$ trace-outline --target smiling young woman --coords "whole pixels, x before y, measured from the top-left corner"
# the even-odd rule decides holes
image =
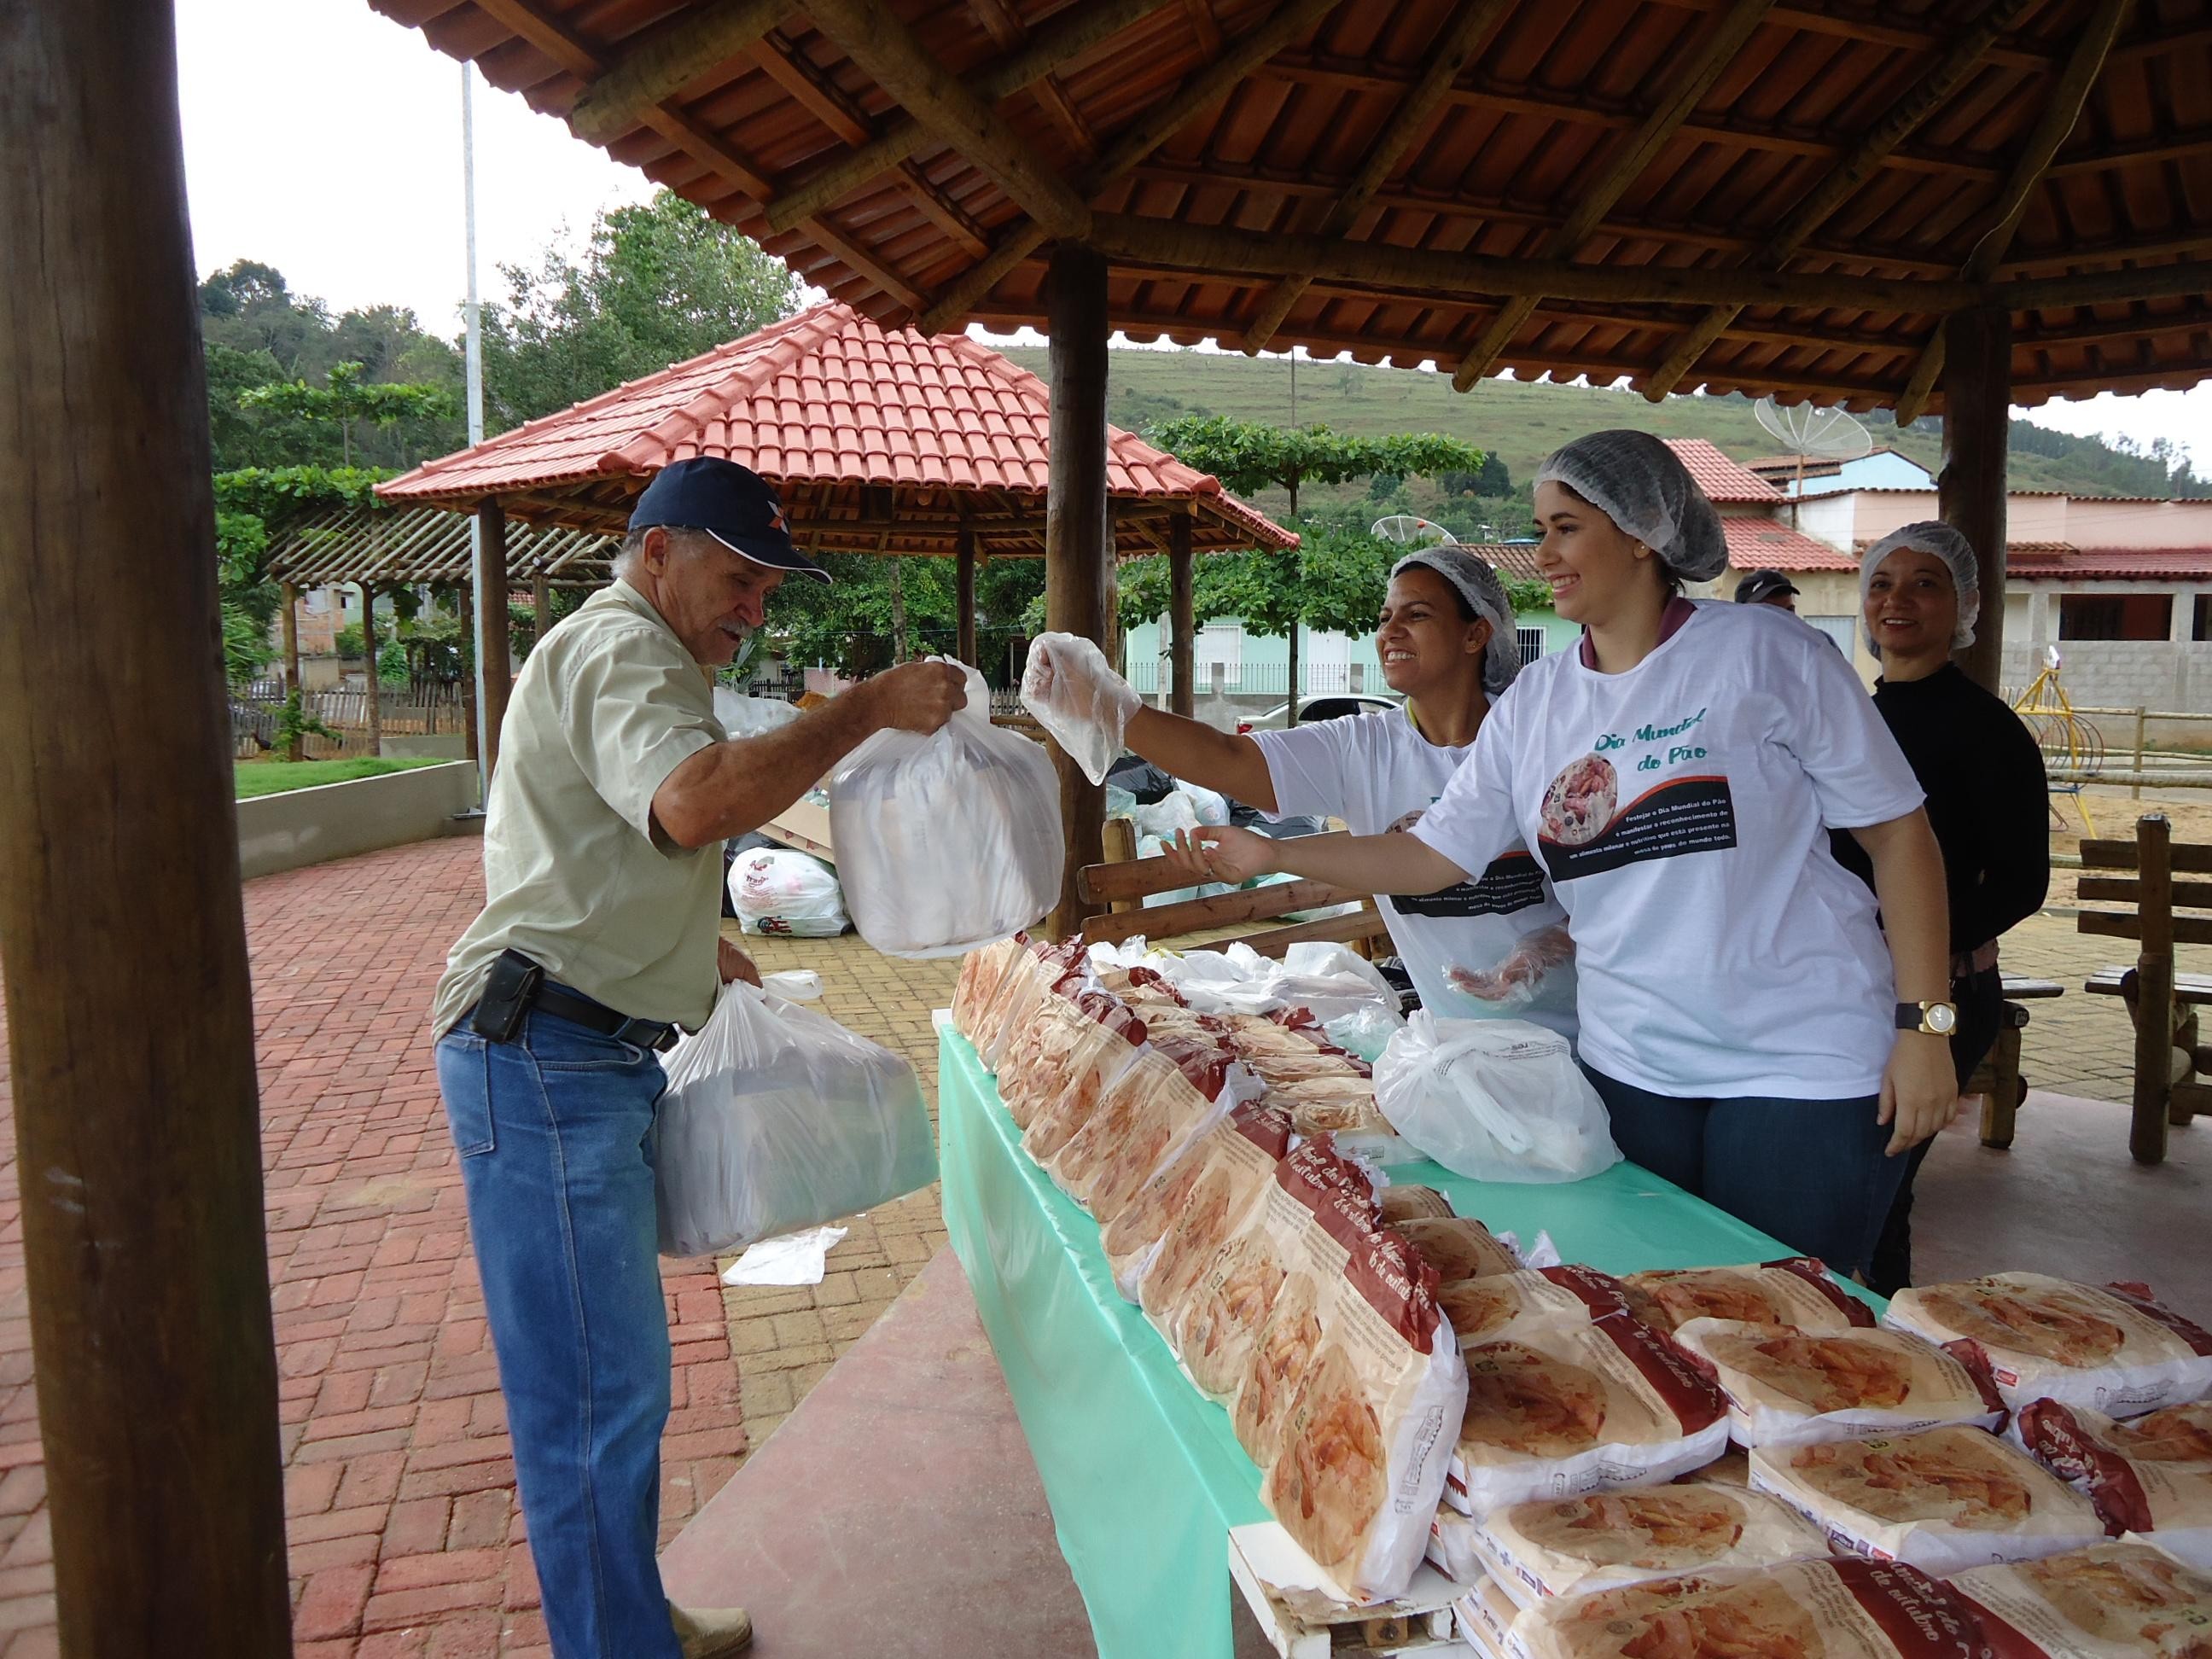
[[[1279,845],[1223,830],[1197,831],[1178,851],[1194,873],[1231,880],[1274,868],[1382,892],[1417,893],[1459,879],[1516,842],[1534,848],[1567,911],[1579,969],[1581,1056],[1627,1156],[1843,1273],[1863,1268],[1903,1170],[1901,1154],[1947,1121],[1957,1096],[1941,1030],[1950,1023],[1941,862],[1911,769],[1848,665],[1822,635],[1774,607],[1689,602],[1680,590],[1726,568],[1720,518],[1670,449],[1646,434],[1607,431],[1568,445],[1537,476],[1538,562],[1561,616],[1584,627],[1581,647],[1534,664],[1492,710],[1468,761],[1411,835]],[[1884,944],[1873,897],[1832,856],[1826,830],[1844,829],[1868,851],[1883,908],[1898,920]]]

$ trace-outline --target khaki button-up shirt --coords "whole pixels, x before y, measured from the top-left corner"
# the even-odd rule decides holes
[[[443,1034],[474,1006],[493,960],[510,946],[542,965],[549,977],[633,1018],[700,1026],[710,1013],[716,993],[722,843],[686,852],[655,830],[650,807],[656,789],[685,758],[724,738],[705,674],[644,596],[618,580],[556,627],[530,653],[507,713],[487,812],[484,849],[487,906],[453,947],[434,1002],[434,1029]]]

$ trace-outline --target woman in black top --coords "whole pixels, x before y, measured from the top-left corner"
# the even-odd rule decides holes
[[[1883,670],[1873,698],[1925,793],[1927,811],[1942,855],[1949,902],[1954,999],[1960,1019],[1951,1045],[1961,1090],[1994,1044],[2002,1014],[1996,940],[2043,904],[2050,877],[2049,811],[2043,757],[2033,737],[2003,701],[1969,680],[1952,660],[1952,651],[1972,642],[1980,599],[1977,564],[1970,544],[1948,525],[1932,521],[1908,525],[1876,543],[1862,562],[1863,626]],[[1870,1265],[1870,1287],[1887,1296],[1911,1283],[1910,1224],[1912,1179],[1933,1139],[1917,1146]],[[1872,870],[1849,836],[1833,836],[1838,859],[1870,882]]]

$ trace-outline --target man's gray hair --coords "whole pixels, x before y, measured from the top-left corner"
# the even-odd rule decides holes
[[[625,577],[634,571],[641,557],[645,538],[650,528],[664,528],[673,544],[679,552],[696,546],[697,539],[709,533],[696,528],[678,526],[652,526],[628,531],[611,562],[611,572],[614,576]]]

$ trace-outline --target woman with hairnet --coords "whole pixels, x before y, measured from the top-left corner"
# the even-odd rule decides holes
[[[1948,902],[1951,994],[1960,1016],[1949,1043],[1954,1073],[1961,1090],[1995,1042],[2003,1013],[1996,940],[2043,906],[2050,869],[2048,787],[2041,752],[2027,728],[2002,700],[1972,682],[1954,664],[1952,653],[1971,643],[1980,604],[1978,566],[1971,544],[1949,525],[1929,520],[1905,526],[1878,541],[1863,557],[1860,579],[1863,628],[1882,670],[1872,699],[1926,793],[1926,808],[1943,860]],[[1931,1142],[1913,1152],[1872,1259],[1868,1283],[1889,1296],[1910,1284],[1912,1180]],[[1853,838],[1838,835],[1832,839],[1837,859],[1871,884],[1874,869]]]
[[[1947,1122],[1957,1097],[1946,1038],[1952,1025],[1942,863],[1911,770],[1849,666],[1821,635],[1775,608],[1687,601],[1681,586],[1719,575],[1728,555],[1718,515],[1669,448],[1650,434],[1613,430],[1580,439],[1552,455],[1537,474],[1538,562],[1561,616],[1584,627],[1581,646],[1533,664],[1492,711],[1470,760],[1410,836],[1276,844],[1215,829],[1180,839],[1177,855],[1192,871],[1231,879],[1274,868],[1377,891],[1413,894],[1450,884],[1517,842],[1534,848],[1568,913],[1580,981],[1580,1056],[1626,1156],[1844,1274],[1864,1267],[1911,1148]],[[1868,851],[1890,931],[1885,944],[1874,896],[1835,861],[1826,830],[1848,830]]]
[[[1496,574],[1465,549],[1449,544],[1410,553],[1393,568],[1374,636],[1385,683],[1405,698],[1405,708],[1237,735],[1146,706],[1088,640],[1053,633],[1033,641],[1022,690],[1025,705],[1055,733],[1072,720],[1109,739],[1095,751],[1109,757],[1124,745],[1167,771],[1275,815],[1339,816],[1359,836],[1407,830],[1434,803],[1466,756],[1495,698],[1521,668],[1511,607]],[[1499,847],[1477,870],[1418,896],[1378,898],[1378,907],[1424,1004],[1441,1015],[1471,1018],[1512,1013],[1574,1037],[1576,998],[1564,915],[1534,860],[1516,843]],[[1447,964],[1459,965],[1459,983],[1446,979]]]

